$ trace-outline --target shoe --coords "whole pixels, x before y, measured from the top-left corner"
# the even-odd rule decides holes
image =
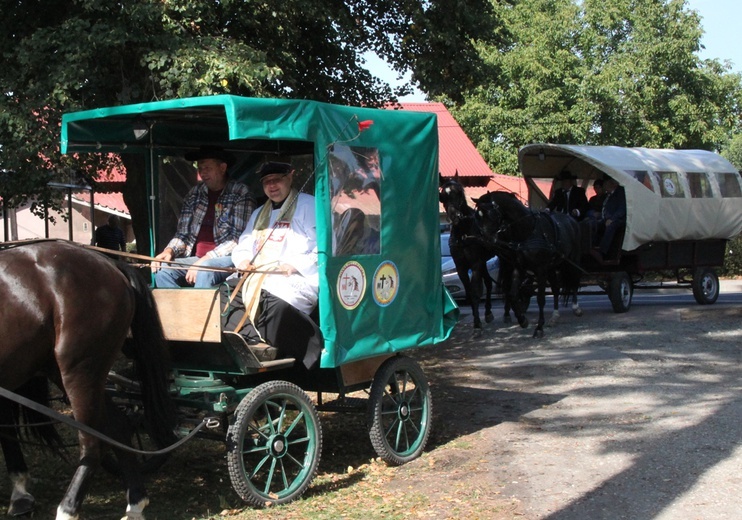
[[[246,337],[237,332],[231,331],[222,331],[223,337],[234,349],[248,349],[259,362],[276,360],[277,354],[277,349],[265,343],[261,343],[249,344]]]
[[[259,361],[271,361],[276,359],[277,355],[277,348],[274,347],[265,343],[260,342],[253,344],[248,344],[248,347]]]

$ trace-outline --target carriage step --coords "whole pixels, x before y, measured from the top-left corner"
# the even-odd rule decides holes
[[[318,411],[337,412],[359,412],[361,413],[366,412],[367,408],[368,399],[364,398],[356,398],[344,397],[319,405],[316,407]]]

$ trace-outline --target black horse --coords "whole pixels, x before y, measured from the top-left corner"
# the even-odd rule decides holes
[[[482,228],[500,257],[513,266],[511,296],[522,301],[520,288],[524,278],[532,273],[538,290],[537,297],[539,309],[539,319],[533,337],[542,337],[544,324],[545,288],[548,280],[554,297],[554,313],[549,324],[554,325],[559,317],[558,302],[561,289],[565,303],[572,296],[574,314],[580,316],[582,312],[577,301],[582,270],[579,265],[581,253],[581,238],[579,225],[572,217],[558,213],[551,214],[532,211],[525,206],[510,192],[490,192],[475,201]],[[527,326],[524,305],[520,303],[514,306],[519,322],[523,327]]]
[[[140,381],[145,416],[152,438],[161,446],[174,441],[175,409],[168,392],[167,357],[162,329],[152,295],[137,273],[122,264],[117,265],[107,257],[70,243],[43,241],[0,251],[0,366],[0,385],[37,402],[46,402],[48,378],[67,396],[75,420],[121,442],[129,443],[132,435],[127,419],[104,393],[108,374],[130,333],[127,351],[134,359]],[[79,431],[80,458],[77,470],[57,510],[57,519],[76,519],[88,486],[100,462],[101,444],[95,436]],[[0,440],[6,464],[13,486],[9,511],[12,516],[31,513],[35,499],[26,489],[28,471],[18,440],[18,428],[7,428]],[[135,457],[116,448],[119,469],[127,488],[128,505],[124,519],[143,519],[142,512],[148,501]],[[22,415],[14,402],[0,397],[0,424],[18,425]],[[52,447],[61,445],[58,437],[49,425],[38,432]]]
[[[479,314],[479,306],[483,282],[486,291],[485,306],[485,322],[490,323],[494,318],[491,308],[491,297],[493,281],[487,270],[487,261],[494,256],[494,251],[486,246],[485,238],[479,226],[474,209],[470,207],[467,203],[463,186],[457,180],[447,180],[441,184],[439,199],[443,205],[451,225],[449,244],[452,259],[456,267],[457,273],[464,287],[467,299],[472,309],[475,330],[480,330],[482,326]],[[471,279],[468,272],[471,271]]]

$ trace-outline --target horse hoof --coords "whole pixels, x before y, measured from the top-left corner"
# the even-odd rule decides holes
[[[575,316],[580,317],[583,315],[583,311],[580,306],[575,308],[573,308],[573,312]]]
[[[527,318],[523,318],[518,320],[520,327],[525,329],[526,328],[529,326],[529,321]]]
[[[543,330],[541,329],[537,329],[534,331],[533,338],[538,339],[539,339],[543,338],[544,334]]]
[[[493,320],[494,322],[494,316],[492,313],[488,313],[486,314],[485,315],[485,319],[486,323],[491,323]]]
[[[482,336],[482,332],[483,332],[481,328],[476,329],[476,327],[473,331],[472,336],[472,338],[478,338]]]
[[[26,515],[33,512],[35,504],[35,499],[29,494],[28,494],[16,499],[12,501],[9,507],[8,512],[9,516],[17,516]]]

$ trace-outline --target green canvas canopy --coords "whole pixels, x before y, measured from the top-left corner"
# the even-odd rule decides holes
[[[303,100],[260,99],[221,95],[104,108],[66,114],[62,119],[61,144],[63,153],[141,153],[147,158],[151,233],[158,237],[158,204],[162,201],[157,185],[164,157],[175,157],[204,145],[220,145],[239,157],[230,175],[249,181],[258,163],[273,158],[307,160],[306,174],[309,190],[316,198],[320,278],[319,323],[326,342],[320,365],[324,368],[337,367],[344,363],[416,347],[437,344],[448,337],[459,313],[441,282],[438,206],[438,145],[436,115],[432,114],[342,106]]]

